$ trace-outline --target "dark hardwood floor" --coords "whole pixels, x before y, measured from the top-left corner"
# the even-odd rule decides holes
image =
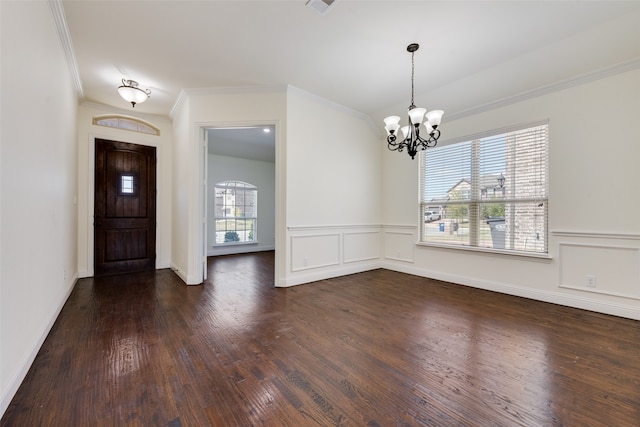
[[[640,426],[640,322],[523,299],[379,269],[292,288],[273,288],[273,252],[209,258],[209,280],[202,286],[186,287],[170,270],[79,280],[26,378],[3,417],[2,426],[486,426]]]

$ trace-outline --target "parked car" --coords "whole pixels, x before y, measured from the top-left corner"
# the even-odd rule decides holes
[[[441,216],[439,212],[433,211],[425,211],[425,222],[430,222],[441,219]]]

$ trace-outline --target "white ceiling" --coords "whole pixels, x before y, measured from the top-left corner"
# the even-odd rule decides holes
[[[252,160],[275,163],[275,126],[271,125],[265,126],[238,127],[226,128],[212,128],[207,130],[208,149],[210,154],[231,157],[239,157]]]
[[[403,113],[410,102],[411,57],[405,47],[414,41],[422,46],[415,55],[415,104],[430,109],[445,109],[443,128],[449,116],[618,65],[639,63],[640,57],[640,1],[395,1],[336,0],[325,15],[305,5],[306,0],[112,1],[62,0],[77,63],[85,99],[126,109],[131,107],[118,96],[116,89],[122,78],[137,80],[141,87],[152,89],[151,98],[134,109],[144,113],[169,115],[182,89],[290,85],[370,115],[377,122],[384,116]]]

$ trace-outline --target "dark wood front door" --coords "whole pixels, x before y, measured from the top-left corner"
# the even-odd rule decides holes
[[[156,148],[101,139],[95,139],[95,194],[94,217],[94,272],[96,276],[154,270],[155,266],[156,196]]]

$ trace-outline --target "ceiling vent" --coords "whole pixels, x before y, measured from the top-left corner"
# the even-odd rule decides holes
[[[315,10],[321,14],[325,14],[329,9],[335,1],[336,0],[308,0],[306,4],[308,6]]]

